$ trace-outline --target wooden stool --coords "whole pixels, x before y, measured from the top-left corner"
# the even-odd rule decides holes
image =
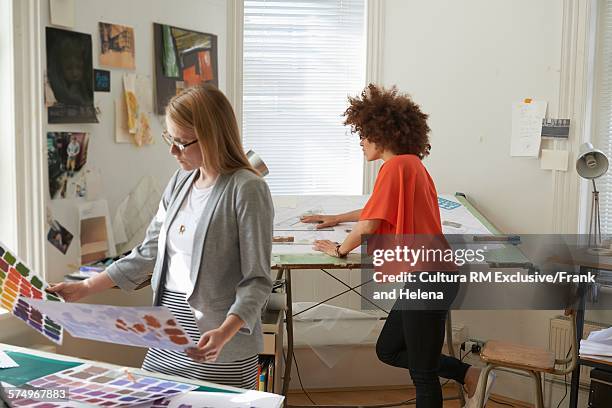
[[[536,400],[535,408],[543,408],[542,373],[549,373],[559,375],[565,375],[572,372],[577,362],[578,354],[576,331],[576,317],[574,309],[565,313],[571,316],[571,334],[572,338],[571,349],[571,356],[564,359],[556,359],[553,352],[539,348],[503,341],[491,340],[486,343],[481,353],[481,359],[487,363],[480,376],[479,382],[484,382],[479,399],[479,407],[484,408],[484,399],[486,392],[486,384],[489,373],[493,370],[498,369],[516,374],[521,371],[529,374],[534,382]]]

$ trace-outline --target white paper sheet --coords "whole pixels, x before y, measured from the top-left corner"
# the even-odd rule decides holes
[[[50,10],[50,18],[51,24],[70,28],[74,28],[75,0],[50,0],[49,6]]]
[[[42,301],[24,298],[25,301],[50,317],[55,321],[63,326],[72,336],[106,342],[144,347],[151,347],[181,351],[189,347],[196,346],[175,319],[171,312],[166,307],[125,307]]]
[[[4,352],[0,350],[0,369],[18,367],[20,366],[10,357]]]
[[[512,125],[511,148],[511,156],[537,157],[540,149],[541,139],[542,120],[546,116],[547,101],[532,101],[528,103],[524,101],[513,103],[512,108]]]
[[[567,171],[568,164],[569,158],[569,152],[562,150],[557,150],[543,149],[541,153],[541,160],[540,165],[541,169],[548,170],[554,170]]]
[[[158,182],[151,176],[146,176],[141,179],[137,185],[119,205],[116,211],[113,221],[113,228],[116,244],[123,244],[118,246],[118,252],[122,253],[132,248],[140,242],[144,237],[146,229],[157,212],[161,194]]]
[[[232,393],[208,392],[189,392],[185,394],[164,400],[162,404],[158,405],[151,405],[155,407],[180,408],[205,408],[209,407],[220,408],[280,408],[283,404],[284,396],[269,393],[250,390],[240,394]]]

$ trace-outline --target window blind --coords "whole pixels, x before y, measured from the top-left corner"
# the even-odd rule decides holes
[[[595,146],[603,151],[612,163],[612,0],[599,0],[599,12],[597,50],[595,64],[595,73],[596,71],[593,111],[594,115],[593,126]],[[600,212],[602,233],[607,234],[612,233],[612,166],[607,174],[596,180],[597,186],[600,191]]]
[[[245,147],[255,150],[268,165],[270,172],[266,179],[273,194],[362,194],[363,156],[357,135],[352,135],[349,128],[343,125],[342,114],[348,105],[347,96],[358,94],[365,85],[366,49],[365,0],[298,0],[294,1],[266,0],[244,1],[243,78],[243,142]]]

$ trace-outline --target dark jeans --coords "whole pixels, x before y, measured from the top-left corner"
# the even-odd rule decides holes
[[[458,359],[441,354],[445,333],[445,322],[448,310],[408,310],[398,301],[388,316],[377,342],[376,349],[378,358],[383,362],[392,366],[408,369],[416,389],[416,408],[439,408],[443,407],[442,392],[439,377],[455,380],[462,384],[467,371],[470,365],[462,362]]]

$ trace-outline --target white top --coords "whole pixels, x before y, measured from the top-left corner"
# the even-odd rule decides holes
[[[168,262],[168,271],[166,275],[165,288],[172,291],[184,293],[190,293],[195,283],[191,281],[190,276],[194,236],[196,228],[201,217],[214,185],[215,184],[203,189],[199,189],[192,185],[189,193],[183,202],[176,216],[169,227],[167,238],[166,251]]]

